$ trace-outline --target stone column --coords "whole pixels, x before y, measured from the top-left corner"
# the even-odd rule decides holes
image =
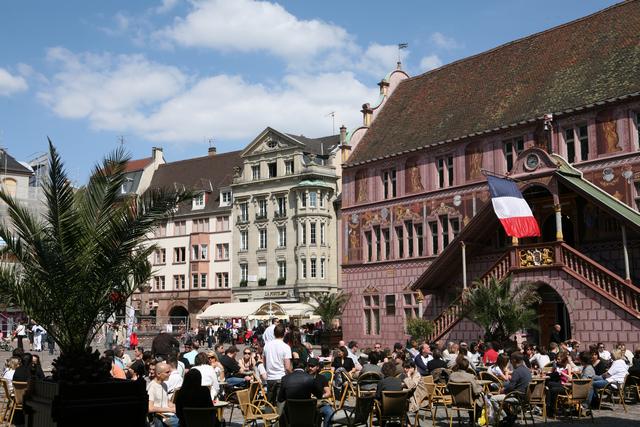
[[[560,205],[559,203],[554,205],[555,216],[556,228],[556,240],[558,241],[562,241],[563,239],[562,220],[561,207],[561,203]]]

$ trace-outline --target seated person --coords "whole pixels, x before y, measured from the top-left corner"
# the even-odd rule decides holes
[[[478,382],[475,376],[468,372],[470,365],[469,360],[464,357],[458,357],[456,360],[456,364],[453,369],[453,371],[449,376],[449,382],[460,383],[466,383],[471,384],[472,392],[472,397],[474,398],[477,409],[476,414],[478,418],[481,414],[482,410],[481,409],[484,404],[482,395],[483,387]]]
[[[218,377],[213,366],[209,363],[209,359],[206,353],[201,352],[194,358],[195,366],[191,368],[189,372],[193,370],[198,370],[201,375],[201,385],[206,387],[210,392],[210,399],[212,400],[216,398],[219,392],[220,386],[218,381]]]
[[[381,401],[383,391],[401,391],[403,388],[403,384],[400,378],[396,377],[396,366],[394,362],[385,362],[382,367],[382,372],[383,378],[378,384],[376,391],[376,399]]]
[[[165,383],[169,377],[171,369],[169,365],[164,362],[156,363],[155,372],[155,378],[148,384],[147,392],[149,397],[148,412],[154,415],[153,422],[153,427],[160,427],[164,426],[171,427],[176,427],[180,424],[178,418],[175,414],[175,405],[170,402],[167,391],[167,387]]]
[[[220,358],[220,362],[224,368],[225,377],[227,382],[230,386],[242,386],[252,379],[252,375],[248,376],[244,376],[240,371],[240,366],[236,360],[237,348],[233,345],[227,349],[224,355]]]
[[[210,396],[210,392],[208,388],[201,385],[202,381],[201,372],[197,369],[190,369],[185,376],[182,385],[175,398],[175,412],[180,422],[180,427],[190,427],[186,422],[183,411],[185,407],[192,408],[212,408],[213,404]],[[212,411],[212,426],[219,425],[218,419],[215,413]],[[198,363],[197,356],[195,362]]]
[[[528,386],[531,381],[532,377],[530,370],[524,365],[524,356],[519,352],[515,352],[511,354],[510,360],[514,369],[509,381],[503,384],[502,394],[496,395],[491,398],[498,401],[504,400],[506,394],[514,391],[526,396]]]
[[[342,368],[352,376],[355,372],[356,368],[354,364],[352,359],[348,356],[349,352],[345,345],[337,349],[337,353],[332,362],[331,365],[335,370]]]
[[[315,397],[322,400],[324,394],[324,390],[312,375],[305,372],[303,359],[297,358],[293,358],[291,362],[293,371],[285,375],[281,380],[281,384],[278,393],[277,399],[279,408],[283,408],[288,399],[308,399]],[[291,421],[298,421],[296,420],[288,420]]]

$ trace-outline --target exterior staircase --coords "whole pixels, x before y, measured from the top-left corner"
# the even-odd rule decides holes
[[[563,242],[553,242],[541,244],[527,245],[511,247],[478,281],[473,283],[472,287],[487,285],[492,277],[500,280],[510,274],[515,274],[536,269],[541,270],[558,269],[565,272],[636,318],[640,319],[640,288],[627,281],[609,270],[605,267]],[[461,319],[464,292],[462,293],[438,316],[434,320],[434,329],[429,338],[430,342],[438,340],[447,334]]]

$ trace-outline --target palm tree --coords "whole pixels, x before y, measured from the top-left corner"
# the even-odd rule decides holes
[[[501,280],[492,277],[489,283],[485,285],[479,281],[475,282],[473,287],[466,293],[463,299],[463,316],[481,326],[485,331],[485,340],[507,343],[512,335],[519,330],[536,327],[537,314],[533,306],[539,303],[541,299],[534,286],[526,283],[512,286],[511,277],[507,277]]]
[[[7,193],[0,191],[0,197],[7,205],[10,225],[0,223],[0,236],[6,243],[4,251],[15,257],[16,263],[1,265],[0,270],[0,295],[6,301],[21,308],[27,315],[43,326],[58,344],[62,354],[54,364],[54,379],[73,382],[104,380],[106,376],[103,369],[97,369],[99,352],[91,353],[90,343],[100,327],[142,285],[150,279],[151,268],[148,258],[155,248],[147,242],[147,237],[158,224],[168,218],[179,203],[190,198],[191,193],[160,190],[151,191],[137,199],[123,198],[120,190],[125,180],[125,168],[128,158],[122,149],[116,150],[95,167],[87,186],[75,192],[69,180],[60,157],[50,140],[50,171],[45,186],[46,211],[43,218],[36,217]]]
[[[351,294],[345,294],[342,290],[335,293],[320,293],[312,295],[313,303],[311,305],[313,309],[313,313],[321,318],[323,322],[325,330],[330,328],[332,321],[342,315],[344,309],[350,298]]]

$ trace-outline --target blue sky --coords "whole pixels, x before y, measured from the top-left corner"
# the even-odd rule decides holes
[[[394,67],[398,57],[397,43],[408,42],[409,48],[401,52],[404,69],[413,75],[586,15],[617,2],[604,0],[419,1],[285,1],[277,3],[236,0],[85,1],[24,0],[0,2],[0,144],[19,160],[26,160],[46,150],[46,139],[49,135],[61,152],[73,179],[82,184],[94,163],[115,146],[121,135],[133,158],[148,157],[153,146],[162,146],[168,162],[205,154],[211,138],[220,152],[243,148],[266,126],[311,137],[329,135],[332,131],[331,111],[336,112],[336,129],[341,123],[352,129],[361,123],[360,106],[377,98],[377,82]]]

